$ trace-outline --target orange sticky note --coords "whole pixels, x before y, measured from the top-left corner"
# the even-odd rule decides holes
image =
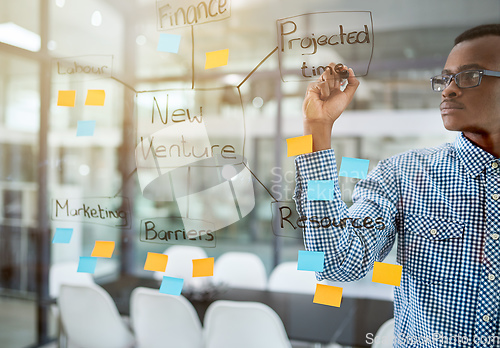
[[[307,153],[311,153],[313,148],[312,139],[312,135],[307,135],[303,136],[297,137],[287,139],[287,156],[289,157]]]
[[[209,52],[206,52],[206,56],[205,69],[209,69],[227,65],[228,61],[229,49],[225,49],[221,50]]]
[[[94,248],[92,252],[91,257],[98,257],[109,258],[112,256],[115,246],[115,242],[113,241],[96,241],[95,244]]]
[[[58,97],[57,106],[61,106],[74,107],[75,105],[76,95],[76,91],[74,90],[59,90],[58,93]]]
[[[195,259],[192,260],[193,264],[193,277],[202,277],[213,276],[214,263],[214,259],[212,256],[211,258]]]
[[[314,303],[337,307],[340,307],[341,303],[343,289],[340,287],[325,285],[321,284],[317,284],[315,294],[313,300]]]
[[[375,262],[373,270],[372,282],[375,282],[389,285],[400,286],[401,279],[402,273],[402,266],[400,265],[389,264],[380,262]]]
[[[163,254],[148,252],[146,262],[144,268],[144,270],[156,271],[161,272],[165,272],[167,264],[168,258],[168,256]]]
[[[86,99],[85,104],[87,106],[102,106],[104,105],[105,97],[105,91],[103,90],[88,90]]]

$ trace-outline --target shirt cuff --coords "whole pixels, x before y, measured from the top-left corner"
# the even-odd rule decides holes
[[[297,176],[305,180],[332,180],[337,178],[337,169],[335,155],[333,148],[327,150],[319,151],[301,155],[296,157],[295,162]]]

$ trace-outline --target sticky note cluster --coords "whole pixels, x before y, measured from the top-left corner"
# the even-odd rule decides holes
[[[331,306],[340,307],[343,289],[339,287],[317,284],[313,300],[314,304],[315,303]],[[324,261],[325,257],[324,252],[318,251],[307,251],[299,250],[298,255],[298,270],[322,272],[324,269]]]
[[[85,106],[104,106],[105,98],[105,90],[88,90],[85,102]],[[76,97],[76,90],[59,90],[58,95],[57,106],[75,107]]]
[[[192,277],[204,277],[213,276],[214,266],[214,257],[198,259],[192,259]],[[147,270],[165,273],[168,261],[168,255],[149,252],[148,253],[144,269]],[[163,276],[162,282],[159,291],[164,294],[177,295],[181,294],[184,281],[182,278]]]
[[[111,258],[112,255],[115,248],[115,241],[96,241],[92,252],[90,257],[80,257],[77,272],[85,273],[89,273],[94,274],[97,263],[97,258]]]

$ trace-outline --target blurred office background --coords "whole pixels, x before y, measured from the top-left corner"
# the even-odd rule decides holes
[[[151,201],[143,197],[135,175],[129,176],[135,165],[134,158],[138,106],[133,91],[190,88],[193,76],[197,89],[238,85],[276,46],[276,19],[320,11],[371,11],[373,16],[374,48],[369,74],[360,78],[361,84],[350,107],[334,127],[332,143],[338,158],[342,156],[370,159],[370,170],[382,159],[412,148],[433,146],[453,140],[457,134],[443,130],[438,107],[441,95],[430,90],[429,77],[440,73],[456,36],[471,26],[500,21],[500,0],[399,1],[395,0],[312,0],[303,2],[292,0],[231,0],[231,18],[193,27],[195,61],[191,61],[189,44],[178,54],[157,52],[156,48],[159,36],[156,26],[156,0],[0,0],[0,347],[33,347],[55,335],[49,312],[42,310],[40,283],[47,282],[46,259],[52,264],[77,260],[81,255],[89,255],[96,239],[116,240],[117,248],[112,258],[100,264],[94,277],[103,282],[124,273],[147,275],[143,268],[147,251],[162,252],[168,245],[143,243],[138,238],[139,221],[145,217],[176,216],[176,203]],[[278,71],[278,58],[274,53],[241,87],[246,127],[245,156],[252,171],[278,201],[291,201],[295,185],[293,157],[287,157],[285,139],[302,134],[301,105],[307,82],[282,82]],[[297,260],[297,251],[304,249],[302,239],[277,237],[272,232],[271,197],[261,184],[254,180],[255,209],[246,217],[218,231],[216,248],[206,248],[207,255],[217,257],[228,251],[246,251],[259,255],[269,274],[278,263]],[[71,245],[50,245],[55,226],[50,217],[51,198],[110,197],[120,191],[131,203],[134,218],[130,228],[120,229],[85,223],[71,224],[75,231]],[[56,85],[52,59],[86,55],[113,55],[112,78]],[[56,108],[58,89],[106,89],[106,106],[102,108]],[[229,65],[219,69],[203,70],[205,52],[224,48],[230,49]],[[222,93],[210,102],[224,114],[238,113],[241,108],[239,95]],[[77,120],[97,119],[95,136],[75,138]],[[370,274],[356,285],[366,294],[392,292],[391,287],[372,284]],[[349,205],[356,179],[340,178],[344,202]],[[171,31],[188,38],[192,35],[189,27]],[[231,130],[221,130],[220,139],[231,136]],[[394,249],[386,261],[395,264]],[[68,227],[63,222],[56,227]]]

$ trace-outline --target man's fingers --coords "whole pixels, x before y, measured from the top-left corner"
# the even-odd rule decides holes
[[[335,81],[339,78],[336,75],[335,70],[334,72],[335,63],[331,63],[324,69],[326,70],[322,73],[321,78],[328,83],[329,88],[331,89],[335,88]]]
[[[316,94],[318,98],[322,100],[326,100],[330,95],[330,89],[327,82],[326,81],[322,81],[320,82],[313,82],[309,84],[307,89],[306,96],[307,96],[311,94]]]
[[[318,84],[321,91],[320,98],[322,100],[327,100],[330,95],[330,88],[328,84],[329,83],[325,81],[318,83]]]
[[[336,64],[331,62],[317,81],[309,84],[307,89],[306,96],[311,93],[315,94],[317,98],[324,101],[341,89],[341,82],[346,80],[340,79],[340,73],[335,72],[334,68]],[[353,71],[350,67],[349,69],[344,65],[343,71],[347,69],[349,75],[347,79],[347,85],[343,92],[344,92],[351,101],[356,90],[359,85],[359,82],[355,76]]]
[[[359,81],[355,76],[353,71],[351,67],[347,70],[349,71],[349,75],[348,80],[347,78],[348,83],[344,91],[344,94],[345,92],[351,101],[353,97],[355,92],[359,85]]]

